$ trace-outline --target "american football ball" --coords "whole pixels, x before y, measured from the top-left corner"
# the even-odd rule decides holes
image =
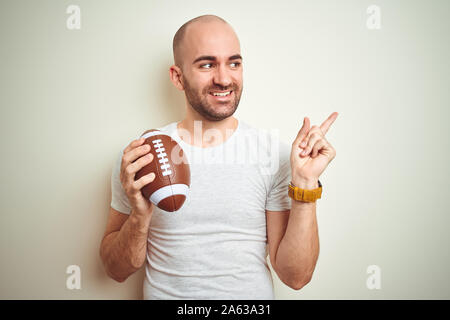
[[[136,173],[135,180],[137,180],[143,176],[153,172],[155,173],[155,179],[150,183],[144,186],[141,191],[145,198],[161,209],[165,211],[171,212],[179,210],[185,202],[190,186],[190,167],[185,154],[179,144],[168,135],[158,130],[153,129],[145,132],[140,136],[145,138],[144,144],[150,144],[150,152],[154,156],[152,161]]]

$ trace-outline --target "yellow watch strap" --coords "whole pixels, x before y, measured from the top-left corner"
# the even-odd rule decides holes
[[[321,198],[322,192],[322,185],[319,179],[318,181],[319,187],[315,189],[304,189],[294,186],[291,182],[289,185],[288,195],[293,199],[298,201],[307,202],[315,202],[316,200]]]

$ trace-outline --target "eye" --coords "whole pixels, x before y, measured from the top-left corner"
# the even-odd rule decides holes
[[[206,67],[204,66],[209,66],[213,65],[210,63],[206,63],[208,64],[204,64],[199,67],[204,68]],[[206,68],[209,69],[209,67]]]
[[[206,63],[208,64],[204,64],[200,65],[200,68],[209,69],[211,68],[213,64],[211,63]],[[242,64],[239,62],[234,62],[230,64],[233,67],[231,68],[236,68],[240,66]]]

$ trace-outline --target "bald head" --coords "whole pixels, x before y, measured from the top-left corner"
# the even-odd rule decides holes
[[[188,36],[195,37],[196,30],[200,27],[205,27],[205,25],[218,25],[218,27],[226,28],[232,30],[231,26],[223,19],[217,16],[213,15],[203,15],[192,19],[183,24],[178,30],[175,35],[173,39],[173,51],[174,61],[175,65],[181,68],[183,67],[184,62],[186,47],[187,47],[185,41]]]
[[[193,19],[183,24],[174,36],[173,43],[174,64],[170,67],[169,72],[171,80],[178,89],[184,91],[188,110],[193,118],[202,118],[211,121],[221,121],[233,115],[239,103],[243,87],[243,75],[242,60],[239,40],[233,28],[222,18],[212,15],[204,15]]]

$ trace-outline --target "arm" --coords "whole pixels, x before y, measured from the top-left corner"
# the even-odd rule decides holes
[[[276,272],[284,283],[297,290],[301,288],[310,281],[319,255],[319,240],[316,213],[316,203],[303,202],[291,200],[291,209],[280,215],[279,212],[267,212],[267,218],[268,238],[272,265]],[[291,175],[293,184],[303,189],[314,189],[318,187],[318,179],[329,163],[334,159],[336,152],[329,142],[325,139],[325,135],[332,123],[336,120],[338,113],[334,112],[319,126],[310,126],[309,118],[305,117],[302,127],[292,145],[290,162],[292,171]]]
[[[267,229],[269,248],[269,253],[273,269],[277,274],[281,281],[293,289],[298,290],[307,284],[311,280],[313,272],[315,268],[319,253],[319,242],[318,229],[316,215],[316,203],[308,203],[291,200],[292,202],[291,210],[279,212],[267,211]],[[306,186],[302,187],[306,189],[312,189],[315,187]]]
[[[106,231],[100,246],[100,255],[107,274],[116,281],[121,282],[125,281],[129,276],[141,268],[145,261],[147,244],[148,230],[151,218],[151,215],[139,215],[133,210],[130,215],[124,214],[111,208]]]
[[[120,166],[120,182],[117,181],[119,177],[119,172],[113,171],[112,177],[113,195],[114,197],[114,188],[122,188],[121,192],[125,192],[128,199],[131,210],[130,214],[125,214],[110,208],[109,218],[104,236],[100,246],[100,255],[107,274],[112,278],[119,282],[123,282],[129,276],[140,268],[145,263],[148,231],[153,211],[154,205],[142,195],[141,189],[156,178],[153,172],[135,180],[136,171],[137,172],[153,160],[153,156],[149,152],[151,148],[148,144],[144,144],[145,139],[140,139],[133,141],[124,149]]]

